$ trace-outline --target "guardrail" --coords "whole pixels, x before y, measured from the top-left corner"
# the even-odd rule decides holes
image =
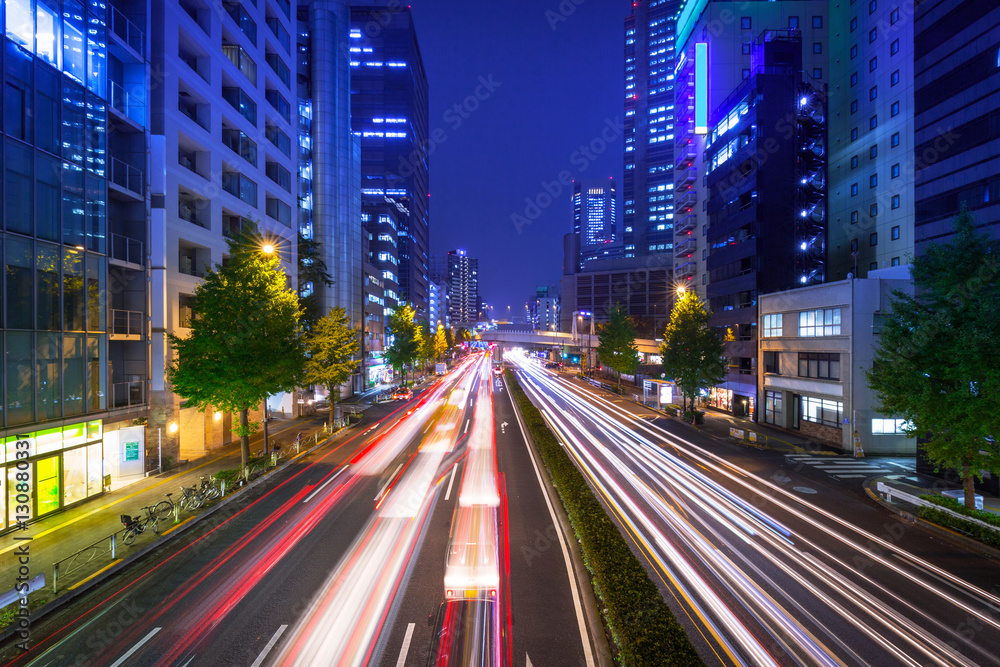
[[[59,576],[66,578],[84,568],[95,561],[112,563],[116,558],[117,542],[118,535],[124,532],[124,528],[88,546],[53,564],[52,591],[56,595],[59,591]]]
[[[919,497],[889,486],[883,482],[878,482],[875,489],[880,493],[885,495],[887,501],[891,503],[894,497],[907,503],[919,507],[928,507],[948,514],[956,518],[976,524],[987,528],[993,531],[1000,532],[1000,528],[967,515],[956,512],[944,506],[927,501]]]

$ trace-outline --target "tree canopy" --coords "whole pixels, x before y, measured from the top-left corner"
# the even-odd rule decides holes
[[[894,290],[891,302],[891,313],[884,318],[871,369],[864,373],[880,404],[877,409],[881,414],[906,419],[906,433],[926,439],[922,445],[927,455],[937,466],[957,468],[962,476],[966,506],[973,508],[974,477],[984,471],[1000,474],[1000,450],[996,439],[1000,436],[1000,366],[996,362],[996,341],[1000,339],[1000,260],[997,246],[975,231],[971,215],[963,210],[954,221],[955,233],[948,242],[931,244],[910,265],[916,295]]]
[[[724,344],[709,324],[711,314],[694,292],[688,290],[675,303],[660,348],[665,376],[673,380],[685,398],[693,400],[701,389],[707,388],[723,380],[726,372],[727,362],[724,356]]]
[[[387,334],[393,336],[393,342],[385,348],[385,357],[387,361],[398,373],[402,374],[407,366],[420,359],[422,338],[420,328],[414,321],[415,314],[413,308],[407,303],[398,308],[391,314],[386,323]]]
[[[175,352],[166,372],[174,391],[188,403],[203,411],[210,407],[240,414],[240,425],[236,430],[241,439],[244,466],[249,458],[249,435],[253,429],[248,420],[248,410],[257,408],[269,395],[293,389],[301,379],[304,357],[299,325],[301,312],[297,295],[287,287],[287,279],[277,253],[263,251],[267,244],[254,225],[247,225],[241,233],[229,240],[229,263],[208,269],[204,281],[194,290],[194,315],[188,338],[167,334]]]
[[[621,384],[621,374],[633,374],[639,365],[638,349],[636,343],[636,332],[634,324],[624,308],[619,304],[615,304],[608,311],[609,320],[600,326],[598,332],[599,341],[596,351],[601,362],[609,367],[617,373],[619,388]]]
[[[359,349],[359,331],[351,326],[344,307],[336,307],[315,323],[311,331],[305,335],[305,345],[308,355],[305,365],[304,384],[319,385],[328,389],[330,396],[330,424],[332,430],[334,407],[339,397],[339,387],[350,378],[357,363],[355,356]]]

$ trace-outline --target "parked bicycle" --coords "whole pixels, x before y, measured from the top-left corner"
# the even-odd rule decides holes
[[[125,530],[123,534],[123,542],[127,545],[131,545],[139,534],[143,533],[149,527],[155,535],[159,533],[159,522],[160,518],[156,512],[154,507],[144,507],[142,508],[146,513],[145,519],[140,516],[134,517],[124,514],[120,516],[122,522],[125,526]]]
[[[198,492],[204,497],[205,501],[217,499],[221,497],[222,493],[218,480],[214,477],[201,476],[200,478],[201,486]]]

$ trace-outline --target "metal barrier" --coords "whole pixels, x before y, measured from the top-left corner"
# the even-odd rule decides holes
[[[123,529],[88,546],[53,564],[52,591],[56,595],[59,591],[59,580],[60,576],[65,578],[94,562],[113,562],[116,557],[116,549],[118,536],[125,531]]]

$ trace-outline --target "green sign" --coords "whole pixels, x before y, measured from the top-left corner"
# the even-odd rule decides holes
[[[124,442],[124,461],[135,461],[139,460],[139,441]]]

